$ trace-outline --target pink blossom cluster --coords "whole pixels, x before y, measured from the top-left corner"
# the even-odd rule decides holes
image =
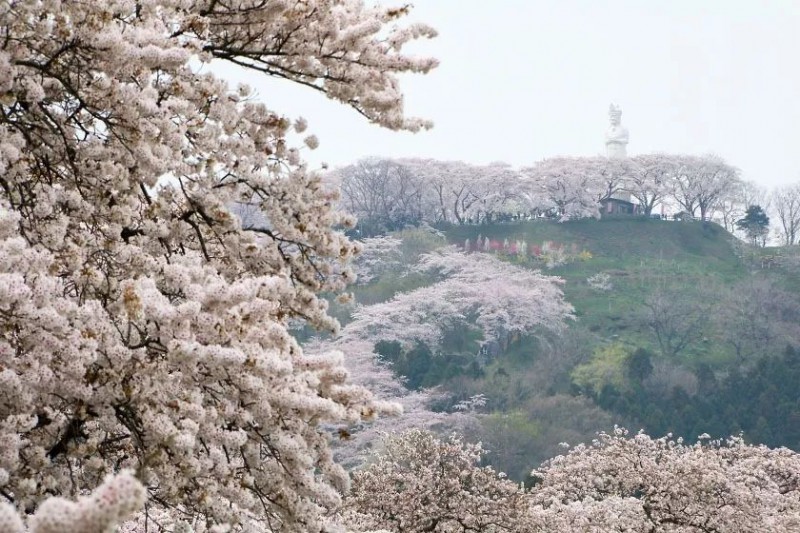
[[[567,244],[553,241],[545,241],[541,244],[527,243],[524,239],[516,240],[510,240],[506,238],[502,240],[486,238],[479,235],[474,242],[467,238],[460,248],[466,252],[491,252],[528,259],[540,260],[548,269],[567,263],[580,257],[591,256],[586,250],[580,250],[576,243]]]
[[[789,533],[800,528],[800,454],[787,449],[770,449],[764,446],[748,445],[740,438],[712,442],[705,434],[696,444],[686,444],[681,440],[668,437],[654,439],[641,432],[632,436],[624,429],[618,428],[612,433],[601,433],[592,444],[576,446],[565,455],[554,458],[532,473],[540,481],[531,493],[530,519],[542,531],[580,532],[592,528],[602,530],[685,532],[700,531],[763,531]]]
[[[566,320],[572,317],[572,307],[564,299],[560,286],[564,280],[504,262],[491,255],[482,253],[466,254],[450,247],[422,256],[416,269],[441,277],[438,282],[406,293],[402,293],[383,303],[359,307],[353,314],[353,320],[342,333],[348,336],[375,342],[382,340],[399,342],[407,346],[420,342],[436,348],[445,329],[459,324],[464,325],[474,324],[482,333],[485,340],[501,340],[513,334],[541,331],[560,331]]]
[[[107,479],[89,496],[79,498],[76,503],[59,497],[53,497],[44,501],[33,515],[28,518],[26,529],[23,519],[12,505],[0,501],[0,530],[4,533],[62,533],[67,531],[99,533],[111,533],[122,522],[144,507],[146,496],[145,488],[134,476],[131,472],[123,472]]]

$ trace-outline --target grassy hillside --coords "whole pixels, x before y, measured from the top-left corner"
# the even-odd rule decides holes
[[[573,279],[604,270],[648,270],[659,269],[667,275],[693,277],[712,275],[722,280],[738,279],[746,272],[732,245],[732,236],[717,224],[696,222],[676,222],[638,218],[613,218],[598,220],[588,219],[562,223],[540,221],[488,226],[459,226],[450,228],[446,233],[449,241],[460,245],[468,238],[473,240],[480,235],[494,239],[525,240],[530,243],[554,242],[565,245],[575,245],[592,253],[592,259],[553,270],[567,279]]]
[[[626,344],[656,349],[651,335],[640,323],[643,302],[658,288],[677,288],[688,294],[702,293],[704,298],[715,298],[715,294],[751,275],[750,270],[736,252],[732,235],[714,223],[664,221],[639,218],[612,218],[599,220],[582,220],[563,223],[535,221],[504,225],[451,227],[445,232],[450,243],[462,246],[466,240],[474,241],[479,237],[499,241],[525,241],[529,247],[541,247],[546,241],[569,250],[569,263],[551,268],[530,261],[530,266],[542,266],[546,272],[565,278],[564,291],[582,325],[602,338],[615,339]],[[690,347],[684,355],[714,362],[724,356],[715,349],[720,343],[710,342],[717,332],[709,331],[705,343]],[[601,272],[608,274],[614,288],[607,292],[595,290],[587,282],[587,278]],[[508,260],[520,260],[510,256]]]

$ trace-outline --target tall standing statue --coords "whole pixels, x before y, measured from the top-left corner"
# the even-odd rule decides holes
[[[629,140],[629,134],[627,129],[621,125],[621,118],[622,112],[621,108],[611,103],[609,110],[610,125],[606,133],[606,153],[609,158],[623,158],[627,157],[627,152],[626,148]]]

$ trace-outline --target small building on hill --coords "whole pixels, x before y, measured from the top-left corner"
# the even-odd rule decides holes
[[[639,206],[628,199],[624,199],[613,195],[612,197],[605,199],[600,202],[601,208],[601,216],[618,215],[634,215],[639,214]]]

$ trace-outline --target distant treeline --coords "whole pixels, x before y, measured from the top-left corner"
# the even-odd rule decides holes
[[[784,244],[794,244],[800,235],[800,185],[785,187],[770,194],[753,183],[743,180],[738,170],[716,155],[691,155],[654,153],[619,159],[602,157],[555,157],[542,160],[528,167],[515,168],[503,163],[473,165],[458,161],[370,158],[332,171],[327,178],[342,190],[342,207],[359,218],[359,236],[369,236],[422,224],[468,224],[489,223],[529,217],[547,217],[564,220],[599,216],[609,198],[629,199],[635,212],[648,217],[658,208],[702,220],[714,220],[733,233],[737,228],[736,223],[745,217],[749,206],[769,207]]]

